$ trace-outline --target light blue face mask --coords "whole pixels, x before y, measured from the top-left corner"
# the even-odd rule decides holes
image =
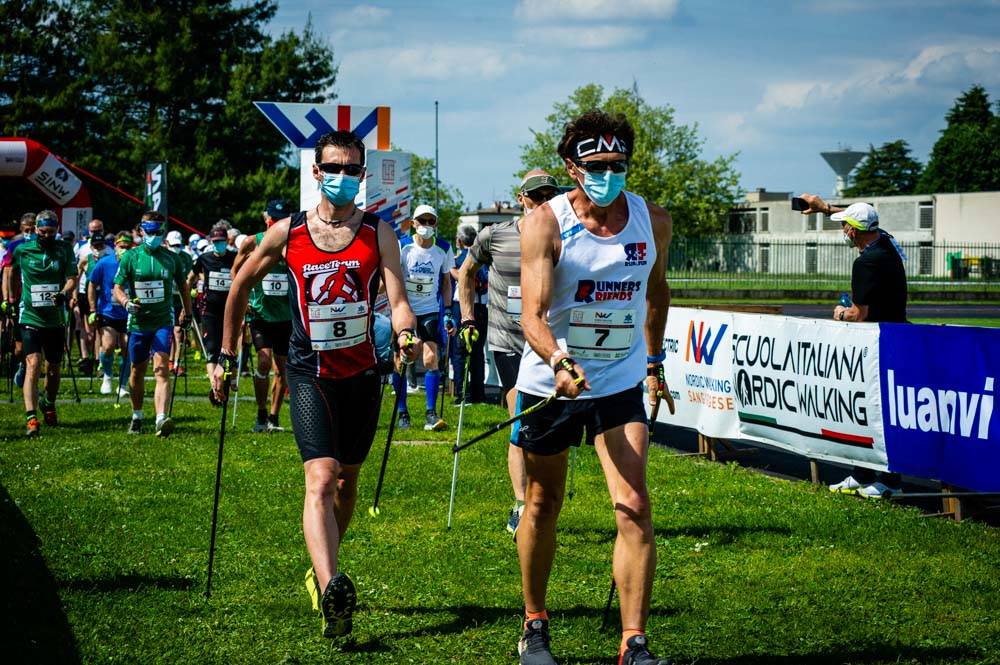
[[[622,191],[625,185],[626,173],[615,173],[609,169],[601,173],[584,172],[584,181],[582,185],[583,190],[589,199],[596,205],[600,207],[609,207]]]
[[[152,235],[143,233],[143,241],[146,246],[151,249],[157,249],[161,244],[163,240],[163,235]]]
[[[320,188],[325,197],[335,206],[343,206],[353,201],[359,192],[360,186],[360,177],[350,176],[343,174],[329,174],[323,173],[323,180],[320,184]]]
[[[220,255],[225,253],[228,245],[226,241],[213,241],[213,248],[215,253]]]

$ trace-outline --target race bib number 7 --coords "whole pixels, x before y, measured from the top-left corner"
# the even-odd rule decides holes
[[[363,343],[367,339],[368,329],[368,302],[327,305],[308,305],[309,327],[312,349],[316,351],[325,351],[345,348]]]
[[[52,296],[59,291],[59,284],[37,284],[30,287],[30,301],[32,307],[49,307],[54,306]]]
[[[578,308],[571,311],[567,337],[567,350],[572,356],[602,360],[618,360],[628,356],[633,342],[636,326],[634,310],[604,310],[592,308]]]
[[[165,288],[163,280],[153,280],[151,281],[135,281],[134,286],[135,294],[138,299],[140,304],[149,304],[163,302],[165,299]]]

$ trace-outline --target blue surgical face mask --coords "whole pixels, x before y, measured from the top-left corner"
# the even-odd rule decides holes
[[[360,177],[350,176],[342,174],[329,174],[323,173],[323,180],[320,184],[320,188],[326,198],[333,204],[337,206],[343,206],[353,201],[359,192],[360,186]]]
[[[600,207],[607,207],[611,205],[625,187],[626,172],[615,173],[609,169],[601,173],[584,172],[583,190],[589,199],[596,205]]]
[[[37,238],[37,233],[33,232],[29,233],[27,233],[23,235],[25,241],[29,241],[34,240]]]
[[[213,249],[216,254],[224,254],[227,248],[227,241],[223,241],[213,241]]]
[[[161,244],[163,240],[163,235],[150,235],[143,233],[143,241],[146,246],[150,249],[154,249],[158,248]]]

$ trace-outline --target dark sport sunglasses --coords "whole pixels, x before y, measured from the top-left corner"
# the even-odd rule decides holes
[[[321,171],[328,174],[338,174],[342,173],[349,176],[358,176],[362,173],[364,166],[360,164],[343,164],[329,162],[331,163],[317,163],[317,168]]]
[[[628,167],[628,160],[615,160],[607,161],[599,160],[586,162],[574,159],[573,163],[580,169],[592,173],[602,173],[610,169],[614,173],[623,173],[627,171]]]
[[[540,204],[548,201],[555,197],[558,193],[558,190],[543,188],[524,193],[525,196],[530,199],[533,203]]]

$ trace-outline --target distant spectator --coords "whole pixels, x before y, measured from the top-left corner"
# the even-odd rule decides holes
[[[453,344],[452,365],[455,380],[455,401],[458,405],[464,399],[469,403],[481,403],[485,401],[485,352],[486,335],[480,335],[478,340],[472,345],[469,363],[469,386],[463,386],[464,376],[464,364],[467,353],[464,345],[459,343]],[[487,295],[488,291],[488,267],[482,266],[475,270],[473,300],[475,321],[478,329],[484,331],[488,329]],[[465,262],[470,249],[476,241],[477,231],[472,225],[459,225],[456,237],[456,247],[459,251],[456,260],[456,267],[450,271],[457,284],[459,277],[459,269]],[[461,303],[456,299],[454,305],[454,320],[461,320]]]

